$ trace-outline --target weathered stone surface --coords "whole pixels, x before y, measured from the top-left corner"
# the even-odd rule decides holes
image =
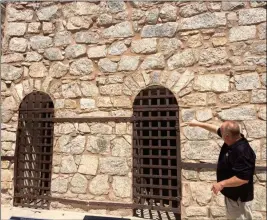
[[[59,31],[61,32],[57,32],[55,33],[54,42],[55,46],[66,46],[72,43],[72,37],[71,32],[67,31]]]
[[[132,103],[130,99],[128,98],[130,97],[118,96],[117,97],[113,97],[112,100],[113,105],[119,108],[121,107],[122,108],[132,108]]]
[[[158,20],[159,16],[159,9],[157,8],[153,8],[153,9],[146,11],[146,22],[149,24],[156,24]]]
[[[216,172],[213,170],[205,169],[201,169],[201,171],[199,173],[199,179],[202,181],[206,181],[211,182],[216,181]]]
[[[31,48],[35,50],[44,49],[52,46],[52,38],[47,36],[34,36],[30,38],[30,40]]]
[[[127,49],[126,45],[121,41],[117,41],[113,43],[112,43],[108,50],[108,54],[111,55],[120,55],[124,53]]]
[[[4,131],[1,131],[1,141],[8,141],[15,142],[16,138],[16,133],[7,131],[6,130],[2,130]]]
[[[165,66],[165,62],[163,54],[159,53],[158,54],[150,55],[145,58],[143,62],[140,66],[141,69],[163,69]]]
[[[254,106],[252,105],[245,105],[247,106],[242,106],[229,109],[221,110],[223,111],[218,114],[221,119],[226,120],[251,120],[256,119],[256,111]]]
[[[70,74],[75,75],[81,76],[90,75],[88,74],[92,73],[94,66],[93,68],[93,63],[90,59],[86,58],[81,58],[71,63],[70,68]]]
[[[49,49],[45,49],[44,56],[46,58],[49,60],[54,61],[63,60],[64,58],[63,54],[62,56],[62,51],[58,48],[47,48]]]
[[[146,39],[136,40],[132,41],[131,46],[131,51],[138,54],[140,53],[142,54],[146,54],[155,53],[157,50],[157,42],[156,38],[150,38]]]
[[[116,133],[117,134],[121,134],[119,135],[126,134],[126,132],[127,126],[126,128],[127,124],[125,123],[116,123],[115,129]]]
[[[58,130],[59,134],[68,134],[75,131],[75,128],[73,124],[71,123],[63,123],[58,126]],[[69,138],[67,138],[67,142],[65,142],[66,144],[69,140]],[[65,136],[62,136],[59,138],[63,137]],[[59,140],[60,142],[60,139]]]
[[[122,137],[118,137],[111,141],[112,156],[127,157],[131,157],[132,152],[132,148],[130,144],[123,138]]]
[[[33,62],[29,68],[29,75],[34,78],[40,78],[44,77],[48,75],[48,73],[47,69],[43,63],[44,62],[35,62],[34,64]]]
[[[196,119],[199,121],[204,122],[202,121],[207,121],[211,119],[212,119],[212,110],[207,108],[203,109],[201,109],[196,111]]]
[[[28,24],[28,27],[27,32],[30,33],[39,33],[41,29],[41,23],[39,22],[32,22]]]
[[[254,190],[255,194],[254,201],[253,199],[252,205],[252,209],[256,211],[262,211],[266,212],[266,187],[264,186],[257,185]]]
[[[100,86],[99,88],[100,94],[105,95],[121,95],[122,93],[122,85],[120,84],[110,84],[108,85]]]
[[[119,2],[113,1],[108,1],[107,3],[108,11],[112,13],[117,13],[125,10],[126,8],[126,4],[122,1],[117,1]]]
[[[73,45],[69,45],[65,50],[65,57],[68,58],[76,58],[82,55],[86,54],[86,47],[83,45],[79,44],[75,44]]]
[[[198,47],[202,45],[202,36],[199,34],[194,35],[190,36],[187,42],[187,45],[192,48],[194,48]]]
[[[134,33],[132,28],[132,24],[128,21],[125,21],[120,23],[105,29],[106,30],[103,30],[102,34],[104,38],[117,38],[130,37],[134,35]]]
[[[140,9],[133,8],[132,11],[132,15],[131,16],[133,17],[131,17],[133,21],[137,21],[141,19],[145,16],[145,11],[144,11]]]
[[[2,142],[1,145],[1,149],[7,151],[11,151],[15,149],[14,147],[15,147],[14,143],[10,142]],[[3,168],[2,166],[1,168]]]
[[[205,13],[198,15],[193,16],[189,18],[184,18],[180,19],[179,28],[179,30],[191,30],[203,28],[213,28],[226,25],[226,18],[225,13],[216,13],[218,12],[213,13],[207,12],[209,13]]]
[[[56,5],[51,5],[51,6],[40,8],[42,9],[37,10],[36,14],[37,14],[39,20],[42,21],[49,21],[54,18],[55,18],[58,8],[58,6]]]
[[[174,6],[169,3],[164,3],[160,10],[159,15],[159,16],[164,22],[171,21],[176,21],[177,15],[177,7]]]
[[[182,120],[185,122],[188,122],[193,120],[194,118],[195,120],[195,113],[196,111],[192,109],[182,109],[181,112],[182,116]]]
[[[125,175],[129,172],[129,168],[128,167],[125,159],[124,158],[114,157],[107,157],[105,158],[100,158],[99,168],[99,172],[102,173],[112,175]]]
[[[182,175],[185,179],[190,180],[197,180],[197,171],[193,170],[184,170],[183,168],[182,173]]]
[[[106,57],[107,53],[107,49],[105,45],[101,45],[103,46],[90,47],[87,52],[88,57],[91,58],[101,58]]]
[[[266,79],[266,73],[263,73],[261,77],[261,81],[264,86],[266,87],[267,80]]]
[[[198,91],[204,91],[223,92],[227,92],[229,89],[229,77],[223,74],[210,74],[206,75],[200,75],[195,78],[194,85],[194,89]]]
[[[22,36],[24,35],[26,31],[27,25],[26,23],[18,22],[11,22],[7,23],[7,25],[5,29],[5,34],[9,36]]]
[[[20,53],[11,53],[13,54],[2,55],[1,58],[1,63],[8,63],[19,62],[24,60],[24,56]]]
[[[131,196],[131,192],[132,186],[131,188],[132,183],[131,179],[127,177],[113,177],[112,187],[114,192],[115,196],[123,198],[126,198]]]
[[[257,26],[259,39],[266,39],[266,22],[265,22],[261,24],[260,24]]]
[[[239,26],[237,27],[232,27],[229,31],[229,41],[232,42],[248,40],[253,39],[256,37],[256,26]]]
[[[212,43],[214,47],[218,47],[223,46],[227,43],[227,38],[225,37],[215,37],[217,38],[212,38]]]
[[[233,52],[233,55],[241,55],[245,52],[247,47],[245,43],[243,42],[236,42],[238,43],[233,43],[229,46],[229,50],[232,54]]]
[[[225,64],[228,56],[226,52],[225,47],[218,47],[216,48],[210,48],[203,50],[201,50],[199,60],[199,64],[202,65],[206,66],[217,65]]]
[[[95,102],[95,100],[94,99],[86,98],[81,98],[80,101],[80,105],[81,109],[94,109],[96,107]]]
[[[71,192],[79,194],[86,193],[87,189],[88,181],[86,177],[85,176],[78,173],[76,173],[71,180],[70,185],[71,183],[71,189],[70,187]]]
[[[177,53],[168,59],[167,63],[170,70],[172,70],[176,68],[182,67],[186,67],[194,65],[197,61],[198,60],[193,50],[191,49],[186,49],[181,52]]]
[[[181,76],[177,83],[175,84],[173,88],[173,92],[177,93],[179,92],[189,84],[194,78],[194,72],[190,71],[191,70],[186,70]]]
[[[61,170],[60,168],[61,173],[67,173],[65,174],[72,173],[76,173],[77,171],[77,167],[74,160],[73,156],[69,155],[70,156],[63,156],[62,159]]]
[[[57,193],[66,193],[68,188],[68,179],[64,177],[59,177],[57,178],[52,180],[51,185],[51,191]]]
[[[87,146],[87,150],[93,153],[102,154],[106,154],[110,152],[110,139],[108,137],[104,136],[88,136]]]
[[[127,56],[125,55],[121,57],[121,59],[118,64],[118,71],[132,71],[136,70],[139,64],[140,57],[138,56]]]
[[[244,121],[245,127],[248,134],[248,137],[255,138],[262,138],[266,137],[266,122],[261,120],[255,120],[251,121]]]
[[[214,141],[189,141],[184,145],[185,151],[185,157],[191,160],[212,160],[217,161],[219,153],[220,148],[216,142]]]
[[[110,97],[105,97],[101,96],[97,98],[96,103],[98,104],[96,104],[98,108],[105,108],[112,107],[112,105]]]
[[[235,1],[237,2],[224,1],[226,2],[222,2],[222,10],[227,11],[233,10],[239,8],[243,8],[245,4],[243,3],[245,2],[241,2]]]
[[[50,66],[49,73],[52,77],[56,78],[60,78],[67,74],[67,73],[69,69],[69,65],[65,65],[64,63],[60,62],[56,62],[54,63]]]
[[[230,92],[221,94],[218,96],[221,103],[230,104],[238,104],[245,103],[249,102],[250,96],[249,97],[249,92],[245,91],[239,91],[241,92],[236,91],[238,92]]]
[[[195,127],[190,127],[186,126],[188,127],[183,128],[183,133],[187,139],[192,140],[205,140],[209,138],[208,135],[209,135],[209,131],[205,130],[201,128]]]
[[[103,58],[105,59],[100,59],[100,61],[98,63],[99,68],[102,72],[107,73],[112,73],[116,72],[118,64],[114,62],[113,62],[109,59],[107,58]]]
[[[5,182],[9,182],[12,181],[12,172],[9,170],[1,169],[1,175],[2,173],[1,178],[1,183]]]
[[[15,10],[17,9],[13,7],[12,4],[6,7],[6,14],[8,22],[17,21],[31,21],[33,17],[33,10],[28,9],[24,10]]]
[[[181,101],[186,105],[191,106],[202,106],[206,105],[207,97],[207,95],[203,93],[193,93],[195,94],[190,94],[183,97],[182,97]]]
[[[261,120],[262,119],[266,121],[266,106],[262,106],[259,108],[258,115]]]
[[[264,8],[253,8],[249,9],[243,9],[238,11],[239,17],[239,25],[244,25],[255,24],[266,21],[266,9]]]
[[[98,162],[98,158],[97,156],[87,155],[82,155],[81,160],[78,171],[80,173],[90,175],[95,175],[97,174]]]
[[[262,89],[258,90],[252,90],[251,101],[251,103],[266,103],[266,90]]]
[[[83,95],[87,97],[95,96],[99,94],[98,88],[95,83],[87,81],[82,81],[80,85],[80,88]]]
[[[55,28],[52,22],[43,22],[42,29],[44,34],[49,34],[53,32]]]
[[[94,134],[112,134],[112,127],[110,125],[99,123],[92,125],[91,128],[91,133]]]
[[[191,16],[199,14],[207,11],[207,8],[205,3],[201,3],[195,2],[197,3],[191,3],[184,6],[180,8],[179,13],[180,16],[183,17],[191,17]]]
[[[245,65],[254,66],[252,65],[264,66],[265,68],[266,64],[266,61],[265,56],[260,56],[262,57],[256,56],[244,56],[243,62]]]
[[[15,37],[10,40],[9,49],[12,51],[21,52],[25,52],[27,48],[28,44],[28,41],[26,39],[22,38],[17,38]]]
[[[261,42],[255,42],[250,46],[249,50],[250,50],[252,54],[258,55],[262,55],[266,54],[266,42],[259,41]]]
[[[73,16],[75,17],[71,17],[68,19],[67,26],[66,25],[67,29],[68,30],[76,30],[85,29],[89,29],[89,28],[93,22],[91,18],[86,16],[81,17],[77,16]]]
[[[227,208],[223,207],[212,206],[211,208],[210,206],[211,215],[214,217],[225,217],[226,215],[226,209]]]
[[[241,75],[235,75],[234,77],[235,85],[237,90],[250,90],[260,88],[260,80],[259,76],[256,72],[254,73],[245,73]]]
[[[15,67],[9,64],[2,64],[1,67],[1,79],[7,81],[12,81],[18,79],[22,76],[23,72],[23,68],[21,68]]]
[[[109,184],[108,179],[109,179],[108,175],[97,175],[97,176],[93,178],[89,185],[89,191],[94,195],[104,195],[109,193]],[[100,183],[102,184],[99,184]]]
[[[34,51],[29,51],[31,52],[27,52],[26,56],[25,61],[30,62],[37,62],[41,60],[42,60],[43,56],[38,53]]]
[[[7,110],[17,110],[17,106],[18,107],[16,102],[14,98],[12,97],[14,96],[10,96],[6,98],[5,98],[3,102],[2,100],[2,106],[1,104],[2,109]]]
[[[197,203],[202,206],[205,205],[207,205],[211,200],[212,196],[211,185],[206,183],[198,183],[200,182],[195,183],[191,182],[193,183],[190,183],[192,194],[193,199],[196,200]]]
[[[100,14],[100,15],[97,20],[97,24],[100,26],[108,26],[112,24],[112,15],[108,14]]]
[[[62,9],[62,10],[64,17],[70,17],[76,15],[98,15],[100,10],[100,6],[94,3],[88,2],[71,2],[73,3],[68,3],[63,6]]]
[[[76,98],[81,96],[80,86],[75,82],[71,82],[73,83],[63,84],[62,87],[62,94],[64,98]]]
[[[185,210],[187,218],[188,217],[194,217],[192,216],[196,217],[197,215],[197,218],[196,219],[200,217],[200,216],[204,217],[202,216],[206,216],[208,215],[208,211],[207,207],[199,207],[189,206],[191,207],[187,207]],[[202,219],[204,220],[203,217]]]
[[[98,42],[100,38],[99,34],[95,32],[89,31],[80,31],[82,32],[78,32],[74,35],[75,39],[76,42],[79,43],[93,44]]]
[[[180,41],[176,38],[160,38],[158,41],[158,48],[159,52],[163,54],[164,56],[164,57],[168,58],[174,54],[180,46],[181,45],[181,41]]]
[[[175,35],[177,28],[178,24],[175,22],[168,22],[163,24],[149,25],[145,25],[142,30],[141,33],[141,37],[144,38],[162,37],[172,37]]]

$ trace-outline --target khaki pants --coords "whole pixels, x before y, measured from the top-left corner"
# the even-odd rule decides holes
[[[225,198],[226,209],[227,219],[230,220],[252,220],[252,208],[251,210],[252,201],[245,202],[241,202],[239,198],[238,201],[234,201],[226,197]]]

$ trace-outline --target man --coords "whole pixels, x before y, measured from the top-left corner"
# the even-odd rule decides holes
[[[252,219],[251,202],[254,198],[253,185],[253,176],[255,168],[255,163],[256,157],[254,152],[244,135],[240,133],[240,129],[238,123],[234,121],[225,121],[220,128],[211,124],[198,122],[194,120],[194,121],[187,123],[190,126],[197,126],[218,134],[224,141],[224,143],[221,149],[217,166],[217,183],[213,184],[212,191],[217,195],[219,191],[225,196],[225,200],[227,215],[227,219]]]

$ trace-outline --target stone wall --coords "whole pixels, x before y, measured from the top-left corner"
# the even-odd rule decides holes
[[[180,115],[181,156],[183,162],[216,162],[222,141],[218,137],[198,128],[185,127],[182,123],[195,119],[199,121],[221,124],[222,120],[238,120],[244,133],[249,140],[257,155],[257,165],[266,166],[266,2],[260,2],[133,2],[57,2],[32,2],[8,3],[3,29],[1,68],[2,134],[2,155],[14,155],[19,104],[25,96],[35,90],[46,92],[53,99],[55,107],[55,117],[115,116],[131,116],[133,100],[139,91],[151,85],[161,85],[171,90],[177,98]],[[52,191],[54,196],[84,200],[118,201],[131,202],[131,124],[108,123],[104,124],[94,123],[55,124]],[[215,172],[211,170],[182,170],[183,197],[182,202],[182,219],[223,219],[225,215],[222,196],[213,196],[209,188],[215,180]],[[266,219],[266,173],[256,173],[255,178],[255,199],[253,203],[253,209],[258,219]],[[1,196],[2,204],[11,205],[13,190],[13,163],[1,161]],[[74,209],[78,208],[54,202],[50,208]],[[102,213],[119,214],[115,211],[99,210]],[[121,215],[130,214],[122,211]]]

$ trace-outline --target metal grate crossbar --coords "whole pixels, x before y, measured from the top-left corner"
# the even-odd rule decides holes
[[[51,195],[50,194],[53,145],[53,124],[54,108],[52,100],[47,94],[40,92],[33,92],[25,97],[22,102],[19,109],[19,115],[16,146],[15,157],[15,169],[14,206],[19,206],[31,208],[36,208],[49,209],[49,200],[44,198]]]
[[[162,87],[154,86],[140,92],[135,100],[133,110],[134,110],[133,137],[133,192],[134,202],[141,208],[134,210],[134,215],[142,218],[159,219],[180,219],[181,181],[180,151],[179,144],[178,107],[176,99],[172,93],[167,89]],[[151,210],[157,210],[155,215]]]

